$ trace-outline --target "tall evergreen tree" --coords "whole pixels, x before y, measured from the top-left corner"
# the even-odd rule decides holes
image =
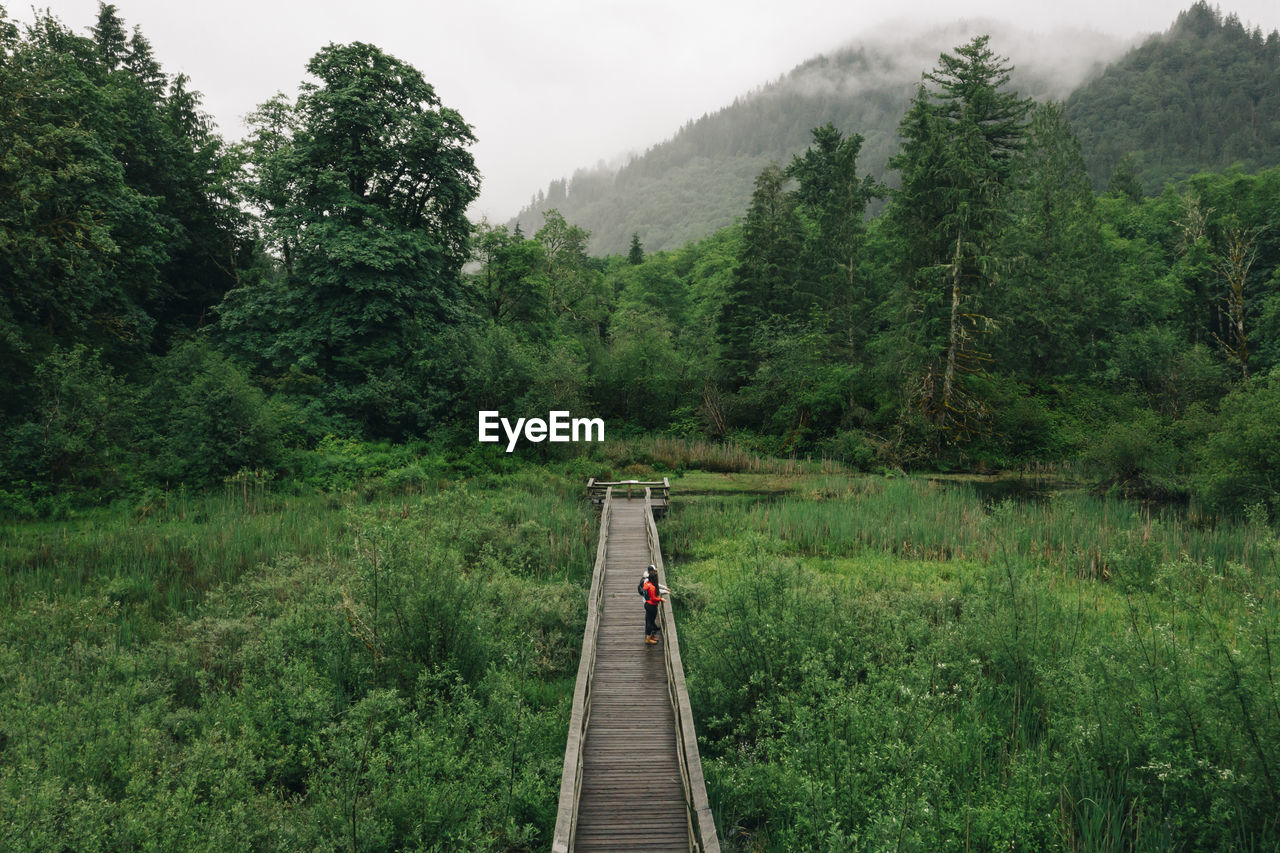
[[[97,21],[91,31],[101,64],[108,72],[116,70],[122,66],[128,57],[128,37],[116,5],[100,3]]]
[[[1144,196],[1143,186],[1133,166],[1133,158],[1129,155],[1124,155],[1117,163],[1108,182],[1107,189],[1108,193],[1126,198],[1135,203],[1141,203]]]
[[[981,428],[985,406],[967,387],[966,376],[981,371],[987,358],[980,341],[996,321],[985,313],[987,289],[996,281],[997,243],[1006,218],[1005,197],[1016,155],[1023,143],[1029,102],[1005,90],[1011,68],[988,47],[988,36],[981,36],[943,56],[934,71],[924,76],[935,88],[921,86],[901,124],[902,150],[889,164],[901,173],[901,187],[895,195],[889,216],[897,235],[903,288],[898,298],[896,324],[897,346],[910,372],[908,396],[947,442],[962,441]]]
[[[733,275],[717,324],[721,371],[730,387],[736,389],[749,379],[759,364],[760,356],[754,338],[766,322],[774,318],[790,316],[807,308],[797,289],[798,267],[803,241],[794,197],[784,189],[785,174],[774,164],[763,170],[756,180],[752,201],[743,225],[742,243]]]
[[[1106,335],[1111,303],[1104,243],[1088,172],[1077,142],[1058,104],[1039,105],[1031,116],[1026,143],[1008,193],[1009,219],[999,251],[1010,262],[1001,286],[991,299],[992,311],[1002,320],[992,346],[998,369],[1024,380],[1085,374],[1101,364],[1100,342]]]
[[[121,86],[128,87],[127,75],[102,75],[96,42],[76,35],[50,16],[39,14],[23,39],[0,18],[0,414],[15,414],[30,407],[36,365],[55,348],[83,344],[101,351],[110,362],[120,364],[138,357],[150,341],[155,320],[143,308],[160,289],[160,268],[167,259],[163,226],[156,213],[160,201],[130,180],[119,116]]]
[[[148,89],[158,98],[163,94],[166,84],[166,79],[158,62],[155,58],[150,41],[146,37],[139,26],[135,26],[129,41],[127,66],[139,83]]]
[[[633,233],[628,254],[628,261],[631,265],[638,266],[644,262],[644,250],[639,238],[638,233]]]
[[[819,306],[830,314],[839,325],[846,343],[859,350],[869,329],[867,321],[874,299],[868,288],[868,276],[864,275],[866,232],[865,211],[870,201],[884,196],[885,188],[870,176],[858,174],[858,157],[864,140],[860,134],[843,135],[831,122],[812,130],[813,142],[802,155],[796,155],[785,174],[797,182],[794,196],[803,219],[807,225],[801,264],[804,270],[805,288]]]

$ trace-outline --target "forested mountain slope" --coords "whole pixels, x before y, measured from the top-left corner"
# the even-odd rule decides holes
[[[1167,181],[1184,179],[1200,171],[1222,169],[1239,162],[1248,172],[1280,163],[1280,33],[1247,28],[1234,14],[1224,16],[1201,1],[1180,15],[1167,33],[1150,38],[1071,95],[1064,108],[1082,147],[1095,188],[1103,189],[1124,158],[1147,192],[1157,192]]]
[[[527,234],[543,226],[543,212],[553,208],[590,232],[592,253],[625,253],[632,234],[638,233],[646,249],[674,249],[732,223],[747,207],[755,177],[771,162],[786,163],[809,144],[811,129],[829,122],[845,132],[864,136],[861,161],[874,176],[885,177],[887,161],[898,147],[897,126],[922,77],[940,52],[978,33],[990,33],[993,48],[1012,59],[1016,69],[1012,83],[1024,96],[1064,99],[1076,84],[1122,52],[1123,44],[1100,34],[1080,31],[1032,34],[989,21],[967,21],[915,34],[884,34],[813,59],[719,111],[689,122],[674,135],[618,169],[581,169],[568,179],[552,181],[515,219]]]

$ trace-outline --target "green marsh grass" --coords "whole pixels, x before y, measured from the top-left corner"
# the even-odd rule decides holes
[[[259,503],[248,513],[238,495],[187,499],[141,515],[134,511],[102,510],[71,522],[7,524],[0,528],[0,566],[4,574],[4,604],[18,608],[35,595],[64,600],[77,597],[98,586],[129,602],[145,604],[154,617],[166,612],[189,612],[209,589],[235,581],[245,572],[286,552],[308,558],[344,550],[335,535],[341,531],[340,512],[331,496],[294,497]]]
[[[745,527],[775,537],[796,553],[817,556],[838,556],[877,552],[930,560],[971,559],[983,562],[1015,557],[1065,575],[1109,579],[1115,572],[1146,571],[1184,555],[1236,576],[1233,565],[1275,576],[1280,553],[1274,533],[1255,524],[1224,523],[1214,528],[1181,520],[1175,510],[1161,511],[1138,503],[1067,492],[1042,501],[985,503],[976,492],[963,486],[946,486],[926,480],[865,477],[828,477],[813,479],[796,494],[763,501],[746,498],[696,502],[681,508],[668,525],[664,545],[678,555],[695,541],[723,538]]]
[[[682,649],[712,803],[728,850],[1260,850],[1280,847],[1280,699],[1276,685],[1280,613],[1276,532],[1259,523],[1206,526],[1146,505],[1065,492],[1039,501],[989,503],[973,490],[920,479],[811,477],[788,495],[704,497],[674,506],[661,531],[681,620]]]
[[[778,458],[764,455],[734,442],[721,442],[669,437],[646,437],[611,441],[606,444],[603,451],[604,458],[616,466],[638,465],[655,466],[664,470],[679,471],[696,469],[707,472],[790,475],[822,473],[833,474],[845,468],[839,463],[824,459]]]
[[[532,850],[549,845],[597,530],[580,482],[550,470],[531,469],[445,484],[416,482],[411,490],[368,481],[325,495],[289,494],[289,486],[250,480],[213,495],[154,495],[135,507],[104,509],[65,523],[6,524],[0,535],[0,848],[14,851],[160,849],[213,851],[353,849]]]

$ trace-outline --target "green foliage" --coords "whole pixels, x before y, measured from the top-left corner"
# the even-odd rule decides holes
[[[199,112],[199,97],[180,76],[171,80],[160,70],[140,29],[128,38],[114,6],[103,5],[91,39],[77,36],[46,12],[39,14],[23,38],[10,28],[0,52],[0,219],[6,224],[0,239],[0,278],[7,283],[0,293],[0,382],[19,393],[6,395],[0,416],[21,416],[23,400],[32,400],[33,368],[55,347],[85,344],[120,367],[138,359],[152,344],[164,344],[173,333],[194,328],[232,285],[247,260],[243,218],[222,178],[225,162],[221,143]]]
[[[526,336],[533,338],[543,335],[550,320],[546,290],[547,283],[543,273],[546,263],[546,252],[543,244],[536,240],[512,236],[503,225],[495,228],[482,224],[477,232],[473,249],[473,258],[481,264],[481,270],[468,279],[470,301],[480,317],[503,325],[518,324]]]
[[[398,435],[421,426],[431,414],[419,401],[440,381],[427,354],[460,305],[460,270],[467,255],[470,226],[464,211],[478,191],[478,178],[467,145],[475,139],[458,113],[445,107],[417,70],[365,43],[326,47],[306,67],[321,82],[304,84],[292,109],[278,99],[261,108],[251,150],[259,179],[248,186],[249,197],[264,210],[276,243],[286,250],[286,274],[282,282],[260,281],[239,291],[220,308],[222,333],[234,347],[277,377],[295,366],[322,385],[328,407],[375,435]]]
[[[0,549],[5,577],[0,664],[0,789],[5,792],[0,834],[9,850],[114,849],[155,845],[218,851],[246,845],[277,849],[425,849],[528,850],[545,848],[551,834],[587,577],[596,535],[589,508],[569,499],[570,484],[542,471],[509,483],[372,502],[267,497],[263,504],[174,497],[142,518],[105,515],[69,528],[6,528]],[[198,584],[197,600],[171,597]]]
[[[810,224],[806,238],[803,263],[807,283],[803,285],[817,304],[828,310],[840,307],[853,316],[870,311],[869,285],[861,276],[866,229],[864,215],[869,203],[884,196],[885,188],[869,176],[858,174],[858,158],[864,139],[856,133],[845,137],[832,123],[813,129],[813,144],[802,154],[795,157],[786,171],[787,176],[797,181],[795,195],[802,215]]]
[[[784,175],[779,168],[771,166],[760,173],[744,223],[741,250],[717,325],[717,336],[720,347],[721,371],[732,388],[737,388],[753,373],[759,362],[759,357],[752,339],[762,323],[773,317],[787,317],[806,308],[806,302],[798,290],[796,276],[802,238],[795,199],[784,191]]]
[[[720,376],[728,390],[741,390],[732,421],[784,433],[783,451],[807,445],[812,434],[829,435],[849,407],[850,368],[839,363],[839,355],[852,360],[862,354],[868,332],[867,320],[872,304],[871,289],[866,271],[864,214],[867,204],[883,190],[871,177],[857,175],[857,160],[863,138],[855,134],[846,138],[831,123],[813,130],[813,144],[783,172],[771,167],[760,174],[742,233],[739,253],[716,320]],[[839,354],[834,365],[825,354],[833,345]],[[794,190],[786,190],[783,183],[792,178],[798,183]]]
[[[1137,329],[1114,342],[1115,349],[1107,371],[1108,378],[1122,387],[1132,388],[1143,393],[1151,404],[1174,416],[1182,412],[1192,403],[1217,400],[1226,381],[1225,368],[1202,343],[1187,347],[1172,330],[1163,325]]]
[[[532,237],[503,227],[471,229],[461,214],[477,187],[468,128],[419,74],[371,45],[328,46],[314,57],[296,101],[277,95],[254,113],[249,140],[225,152],[184,78],[166,79],[139,30],[129,35],[114,8],[103,6],[92,38],[77,38],[46,14],[24,37],[6,27],[4,85],[24,111],[0,112],[18,131],[7,159],[17,199],[0,253],[19,265],[0,311],[4,429],[13,447],[3,484],[15,513],[64,512],[66,489],[101,495],[183,481],[212,484],[238,471],[281,473],[281,460],[320,488],[343,488],[363,474],[308,469],[321,441],[428,438],[438,447],[470,443],[477,409],[569,410],[610,420],[610,430],[659,430],[693,438],[735,436],[755,450],[783,454],[834,453],[861,466],[989,467],[1065,460],[1089,445],[1101,481],[1133,480],[1133,449],[1159,451],[1140,480],[1180,493],[1229,383],[1271,369],[1280,350],[1274,293],[1280,234],[1271,221],[1280,173],[1199,175],[1151,200],[1120,193],[1095,198],[1063,110],[1040,106],[1023,127],[1024,102],[1007,91],[1013,74],[981,38],[942,56],[905,116],[894,106],[905,144],[894,160],[904,178],[886,217],[865,219],[882,188],[857,165],[889,154],[875,119],[847,134],[829,116],[787,131],[789,166],[762,168],[774,146],[754,129],[736,143],[759,182],[742,224],[674,252],[646,251],[632,222],[627,257],[591,258],[589,231],[563,214],[589,195],[587,175],[554,187]],[[101,353],[124,397],[144,400],[145,418],[129,403],[109,440],[95,439],[108,468],[85,481],[49,476],[36,370],[49,354],[79,345]],[[807,80],[875,66],[874,55],[856,52],[797,70]],[[409,480],[427,483],[443,465],[488,471],[495,461],[482,454],[426,465]],[[219,326],[198,354],[182,341],[216,301]],[[1140,409],[1161,417],[1161,440],[1144,444],[1129,426]],[[745,108],[757,117],[791,115],[773,95]],[[41,152],[62,150],[79,168],[61,172]],[[40,223],[82,222],[66,240]],[[883,119],[895,98],[868,93]],[[46,130],[65,141],[22,148]],[[709,193],[695,181],[680,192]]]
[[[577,330],[599,317],[604,294],[600,277],[588,262],[586,245],[590,234],[579,226],[568,223],[557,209],[545,211],[543,226],[535,234],[534,238],[544,249],[546,306],[550,316]]]
[[[1176,480],[1178,459],[1176,450],[1169,437],[1169,425],[1157,413],[1146,409],[1140,409],[1133,412],[1130,418],[1110,424],[1082,454],[1082,461],[1093,467],[1097,478],[1107,485],[1144,491],[1165,492],[1174,491],[1171,486]]]
[[[928,20],[921,29],[908,27],[896,37],[889,33],[812,58],[718,110],[691,119],[667,138],[618,168],[579,169],[566,179],[553,180],[545,193],[540,191],[513,220],[532,233],[547,207],[554,207],[592,232],[591,251],[601,254],[626,254],[631,236],[639,229],[648,251],[672,251],[732,225],[749,205],[755,178],[771,163],[788,163],[812,144],[811,129],[830,123],[839,128],[851,128],[864,138],[859,157],[869,175],[881,181],[888,177],[887,163],[899,147],[898,122],[916,90],[920,72],[939,52],[971,34],[964,26],[936,26]],[[1019,90],[1040,100],[1065,97],[1076,80],[1057,63],[1040,65],[1035,58],[1016,72],[1015,82]],[[1110,60],[1120,54],[1119,46],[1088,36],[1077,33],[1056,32],[1053,51]]]
[[[294,472],[300,484],[328,492],[349,492],[362,486],[371,487],[382,483],[394,490],[420,491],[443,478],[446,464],[437,456],[419,454],[420,448],[383,442],[369,443],[327,434],[313,450],[297,452],[291,461]]]
[[[988,358],[981,339],[1005,318],[990,316],[990,291],[1000,259],[998,241],[1008,216],[1005,195],[1026,137],[1025,119],[1030,103],[1005,90],[1010,70],[980,36],[940,58],[936,70],[925,77],[938,87],[932,92],[922,84],[899,128],[904,148],[889,162],[903,177],[887,216],[900,245],[897,260],[904,287],[894,296],[892,345],[914,375],[907,390],[908,405],[921,411],[932,423],[940,440],[963,441],[984,429],[987,404],[975,395],[967,377],[982,371]]]
[[[980,37],[942,58],[903,116],[904,93],[871,86],[847,135],[821,96],[794,110],[775,92],[700,123],[608,180],[585,174],[555,185],[525,232],[465,221],[478,186],[469,128],[417,71],[368,44],[330,45],[315,55],[295,103],[280,95],[259,107],[247,142],[225,151],[184,77],[166,78],[143,35],[104,4],[88,39],[43,14],[25,34],[0,19],[0,514],[29,520],[0,530],[0,846],[28,849],[542,849],[550,829],[595,522],[575,497],[585,476],[726,471],[768,501],[693,499],[664,524],[688,616],[686,659],[722,838],[748,849],[1023,849],[1274,848],[1279,733],[1269,650],[1275,621],[1280,413],[1280,169],[1191,174],[1204,155],[1267,164],[1266,133],[1232,117],[1267,113],[1275,44],[1200,5],[1094,86],[1105,94],[1148,58],[1128,111],[1160,145],[1117,147],[1110,193],[1094,196],[1100,141],[1081,119],[1083,151],[1069,127],[1093,95],[1033,110],[1007,89],[1012,73]],[[1226,524],[1076,494],[1018,505],[899,476],[899,467],[1035,467],[1072,461],[1103,489],[1193,500]],[[476,410],[533,416],[555,409],[604,417],[618,440],[605,447],[534,449],[560,476],[474,442]],[[901,119],[900,184],[885,217],[865,219],[883,189],[857,167],[888,160]],[[614,183],[629,184],[656,209],[578,217]],[[1157,97],[1176,110],[1210,107],[1226,119],[1150,127]],[[853,481],[814,452],[893,476]],[[661,250],[706,229],[705,199],[725,229],[674,251]],[[627,255],[593,259],[586,222],[602,242]],[[1152,176],[1187,178],[1146,199]],[[870,70],[873,57],[849,54],[835,63]],[[699,134],[714,124],[734,130],[717,142]],[[216,305],[215,335],[196,332]]]
[[[31,419],[14,425],[6,432],[4,467],[9,483],[28,489],[34,498],[48,498],[59,488],[69,488],[93,497],[127,485],[120,480],[133,466],[129,443],[134,431],[137,408],[136,391],[120,380],[109,366],[103,364],[99,353],[78,345],[68,350],[56,349],[35,369],[35,380],[40,393]]]
[[[1277,841],[1271,768],[1279,754],[1280,719],[1269,699],[1277,566],[1273,535],[1256,527],[1209,531],[1196,557],[1182,550],[1197,528],[1113,502],[1099,516],[1087,500],[1064,497],[1044,504],[984,503],[972,492],[911,481],[823,479],[787,503],[708,498],[675,512],[663,537],[672,554],[672,585],[699,589],[681,616],[682,649],[712,805],[726,849],[993,849],[1036,850],[1269,847]],[[1055,557],[1057,538],[1069,526],[1078,538],[1065,563]],[[950,547],[968,529],[973,550]],[[875,537],[886,518],[903,524]],[[842,527],[851,511],[866,518]]]
[[[739,396],[743,406],[757,417],[745,421],[783,439],[782,453],[787,453],[809,446],[813,437],[830,434],[841,423],[852,394],[854,369],[851,365],[833,361],[828,357],[825,336],[808,328],[771,323],[759,328],[757,342],[762,360],[750,384],[743,388]]]
[[[1141,203],[1144,195],[1143,187],[1133,167],[1133,161],[1131,155],[1125,155],[1117,163],[1107,184],[1107,192],[1127,199],[1134,203]]]
[[[1255,504],[1267,507],[1271,518],[1280,518],[1280,432],[1276,429],[1280,420],[1280,376],[1275,371],[1238,388],[1223,401],[1218,425],[1199,448],[1195,473],[1192,480],[1196,492],[1211,508],[1239,512]]]
[[[263,392],[252,384],[240,368],[203,341],[191,341],[175,347],[158,365],[157,374],[142,401],[144,411],[151,413],[151,468],[156,479],[168,483],[185,483],[198,487],[219,484],[223,478],[242,469],[271,469],[278,465],[282,451],[279,442],[279,426],[276,415]]]
[[[651,429],[664,426],[670,415],[688,395],[691,382],[689,365],[680,362],[673,340],[675,333],[666,318],[643,308],[633,309],[623,308],[613,315],[606,364],[599,377],[598,397],[609,402],[610,409],[631,422]]]
[[[1079,145],[1068,126],[1060,107],[1048,105],[1035,108],[1028,126],[1026,144],[1018,160],[1009,193],[1009,218],[1000,237],[999,254],[1007,259],[996,294],[989,300],[999,324],[991,341],[992,356],[1022,379],[1085,375],[1097,369],[1103,353],[1098,339],[1115,307],[1116,294],[1108,279],[1104,240]]]

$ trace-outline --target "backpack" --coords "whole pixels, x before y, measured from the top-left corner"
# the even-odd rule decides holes
[[[637,592],[647,603],[648,597],[644,589],[644,585],[649,579],[649,571],[653,569],[653,581],[656,590],[658,587],[658,580],[656,571],[652,565],[650,565],[640,580],[637,586]]]

